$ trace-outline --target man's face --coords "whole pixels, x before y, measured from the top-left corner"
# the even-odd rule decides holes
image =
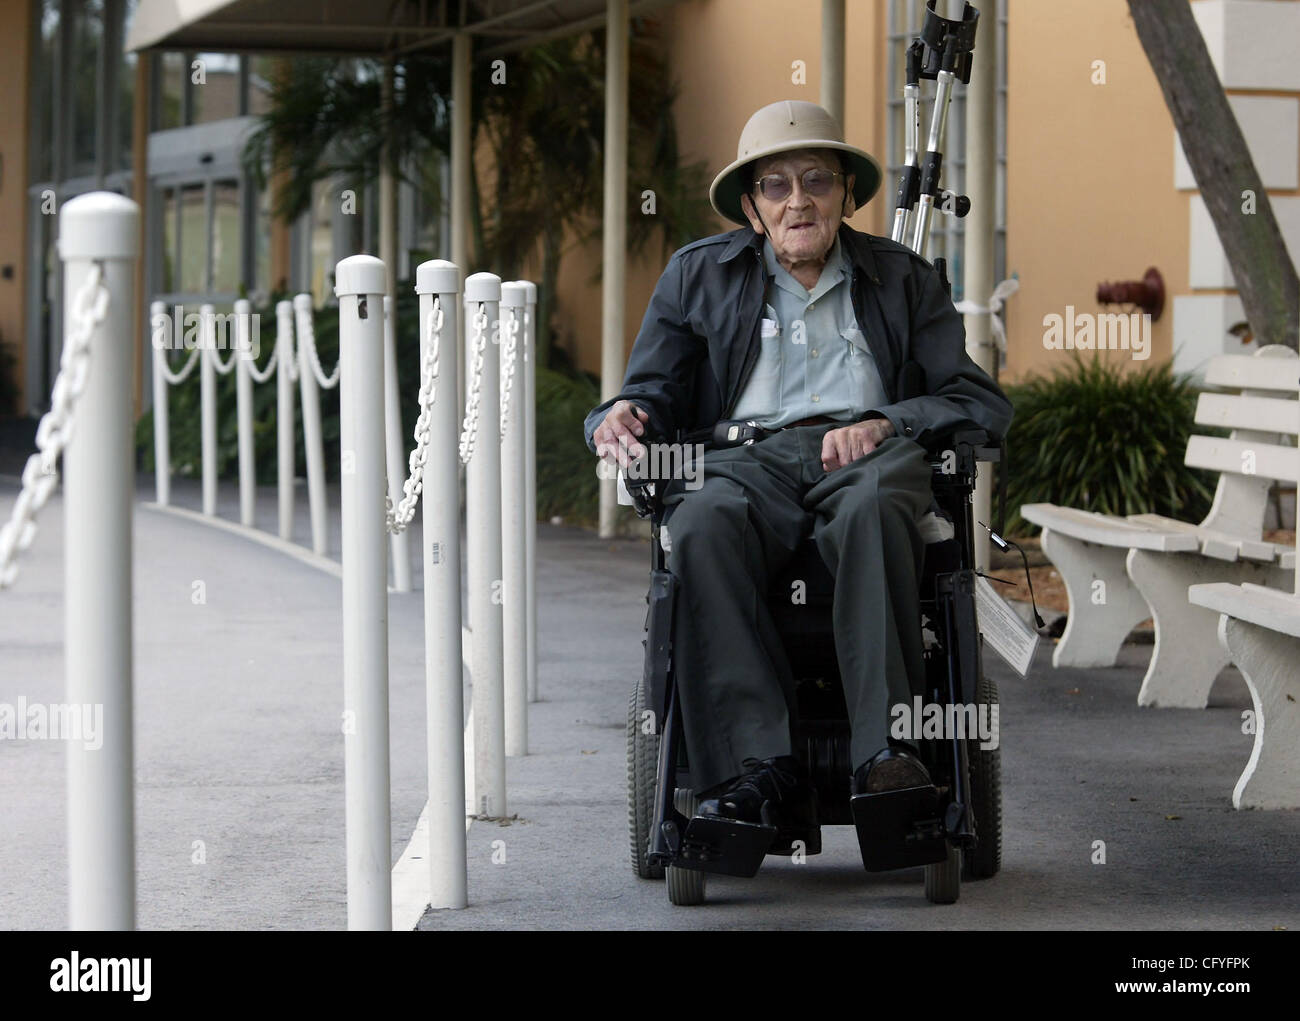
[[[755,171],[756,186],[742,200],[742,205],[755,231],[761,233],[765,223],[778,259],[784,264],[823,260],[832,246],[843,215],[851,216],[855,209],[852,194],[853,176],[835,177],[829,194],[819,197],[808,194],[803,188],[802,175],[810,169],[818,168],[838,173],[841,167],[834,154],[823,150],[804,150],[770,157],[759,161]],[[765,175],[782,174],[789,178],[792,190],[786,198],[776,202],[766,198],[757,184]],[[755,214],[755,204],[762,221]]]

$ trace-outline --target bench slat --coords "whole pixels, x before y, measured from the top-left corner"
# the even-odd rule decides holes
[[[1300,637],[1300,596],[1249,583],[1238,585],[1223,582],[1189,586],[1189,601],[1193,603],[1247,622],[1295,637]]]
[[[1199,395],[1195,417],[1197,425],[1216,426],[1229,429],[1241,429],[1294,435],[1300,433],[1300,401],[1293,399],[1222,394],[1205,392]]]
[[[1300,448],[1197,435],[1190,437],[1184,461],[1187,466],[1238,475],[1251,475],[1292,482],[1300,481]],[[1253,472],[1245,471],[1247,452],[1253,452]]]
[[[1194,531],[1190,532],[1157,527],[1138,521],[1044,503],[1022,505],[1021,516],[1033,523],[1079,540],[1112,547],[1135,548],[1166,552],[1189,552],[1199,550],[1200,543]]]
[[[1292,353],[1291,357],[1257,357],[1253,355],[1221,355],[1211,359],[1206,367],[1205,384],[1240,389],[1257,389],[1295,393],[1300,387],[1300,362]]]

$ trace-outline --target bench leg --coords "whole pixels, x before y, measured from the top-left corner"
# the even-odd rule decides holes
[[[1251,583],[1291,588],[1291,574],[1263,563],[1217,561],[1192,553],[1165,553],[1134,549],[1128,552],[1127,565],[1130,578],[1149,606],[1155,627],[1155,646],[1137,699],[1140,706],[1204,708],[1216,677],[1231,660],[1218,638],[1218,612],[1189,603],[1187,592],[1189,585],[1212,582]]]
[[[1101,667],[1114,665],[1124,639],[1133,628],[1148,617],[1150,612],[1145,601],[1129,579],[1125,564],[1128,548],[1108,547],[1075,539],[1044,527],[1042,534],[1042,548],[1061,574],[1070,601],[1065,630],[1053,654],[1053,667]],[[1095,586],[1098,581],[1104,582],[1104,587]],[[1094,598],[1103,597],[1101,602],[1094,602]]]
[[[1233,805],[1237,808],[1300,808],[1300,676],[1295,665],[1300,658],[1300,640],[1223,614],[1218,629],[1221,639],[1246,681],[1254,703],[1255,717],[1254,745],[1248,762],[1233,791]]]

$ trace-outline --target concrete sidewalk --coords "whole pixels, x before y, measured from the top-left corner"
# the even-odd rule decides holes
[[[1150,647],[1131,645],[1118,669],[1054,672],[1045,647],[1029,680],[1017,678],[990,655],[989,667],[1001,684],[1005,822],[1003,873],[992,880],[964,885],[959,904],[937,908],[923,898],[920,870],[871,876],[863,871],[851,829],[826,828],[824,853],[800,865],[772,857],[755,880],[711,879],[705,907],[672,908],[661,883],[637,880],[628,866],[624,727],[628,692],[641,667],[649,550],[645,541],[606,542],[577,529],[539,525],[539,702],[531,706],[529,755],[509,763],[510,825],[475,820],[469,831],[470,908],[426,913],[420,928],[1296,928],[1300,923],[1300,812],[1235,812],[1229,794],[1251,750],[1239,722],[1250,696],[1234,670],[1224,672],[1205,711],[1137,709],[1134,699]],[[139,926],[143,928],[343,928],[346,921],[341,712],[341,597],[337,578],[235,534],[138,506],[136,515],[135,674]],[[57,741],[0,741],[0,808],[7,820],[0,846],[0,928],[63,928],[67,917],[63,752]],[[62,700],[62,514],[57,499],[46,510],[16,587],[0,595],[0,702]],[[400,856],[425,802],[422,592],[390,596],[392,859]],[[197,484],[177,479],[173,503],[197,509]],[[274,527],[274,493],[259,493],[259,525]],[[12,479],[0,479],[0,513],[7,516],[17,491]],[[234,486],[222,485],[221,517],[237,519]],[[306,502],[299,498],[295,539],[307,543]],[[1095,841],[1105,841],[1106,864],[1092,864]],[[139,497],[153,499],[148,479],[140,479]],[[203,582],[205,603],[193,602],[196,581]],[[411,544],[418,587],[418,542]]]
[[[1234,668],[1223,672],[1204,711],[1139,709],[1135,699],[1151,646],[1127,646],[1119,668],[1087,671],[1052,669],[1046,641],[1027,680],[1019,678],[990,652],[986,667],[1000,682],[1005,817],[1002,873],[990,880],[965,884],[958,904],[938,907],[925,901],[921,869],[873,875],[863,871],[855,835],[848,826],[823,829],[824,852],[801,865],[770,856],[755,880],[709,877],[704,907],[671,907],[663,883],[637,879],[629,866],[624,728],[629,691],[640,671],[650,550],[644,542],[605,542],[574,530],[549,532],[541,549],[540,687],[546,700],[531,709],[529,756],[509,762],[510,825],[475,822],[469,833],[470,908],[426,913],[421,929],[842,928],[1295,928],[1300,925],[1300,812],[1235,811],[1230,792],[1250,753],[1252,738],[1241,733],[1241,710],[1251,707],[1248,691]],[[1105,864],[1091,864],[1096,841],[1105,841]]]

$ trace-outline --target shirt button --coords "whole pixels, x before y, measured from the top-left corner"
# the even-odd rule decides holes
[[[818,394],[812,394],[810,399],[814,402],[819,402],[820,398]]]
[[[814,348],[810,350],[810,356],[814,358],[818,356],[818,351]]]
[[[815,309],[815,303],[812,303],[807,306],[807,311],[811,311]]]

